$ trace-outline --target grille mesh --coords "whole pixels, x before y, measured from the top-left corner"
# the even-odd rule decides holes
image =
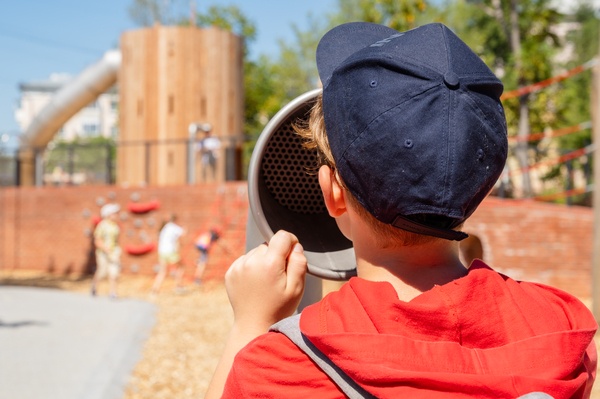
[[[291,211],[303,214],[318,214],[326,212],[315,169],[317,162],[317,152],[305,149],[302,145],[302,140],[294,131],[291,123],[284,123],[271,137],[264,152],[261,167],[261,172],[267,188],[275,200],[280,204]]]

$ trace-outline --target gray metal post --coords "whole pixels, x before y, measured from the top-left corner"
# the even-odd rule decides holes
[[[592,272],[592,301],[593,313],[596,320],[600,322],[600,61],[593,67],[593,76],[591,106],[593,142],[594,143],[593,162],[594,166],[593,173],[594,179],[593,200],[594,220],[592,249],[592,262],[591,266]]]
[[[35,149],[34,152],[34,171],[35,175],[34,179],[35,183],[35,186],[39,186],[38,187],[43,185],[43,161],[42,157],[43,151],[39,150],[40,149]]]
[[[189,135],[188,146],[187,169],[187,184],[194,184],[195,182],[195,147],[194,149],[197,125],[195,123],[191,123],[188,129]]]

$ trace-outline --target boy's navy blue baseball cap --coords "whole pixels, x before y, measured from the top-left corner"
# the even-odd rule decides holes
[[[371,23],[355,22],[337,26],[324,35],[317,48],[317,66],[323,86],[323,110],[328,139],[338,172],[348,189],[365,208],[380,221],[408,231],[453,240],[460,240],[468,236],[464,233],[453,230],[467,219],[491,190],[503,170],[507,155],[507,139],[506,122],[500,98],[504,86],[479,57],[447,27],[439,23],[426,25],[402,33],[387,27]],[[431,226],[415,220],[418,214],[440,215],[453,221],[447,227]]]

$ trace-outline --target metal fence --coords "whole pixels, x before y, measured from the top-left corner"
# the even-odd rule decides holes
[[[48,148],[43,151],[41,171],[42,169],[42,181],[44,185],[71,185],[94,184],[111,184],[115,182],[116,146],[114,143],[91,144],[80,144],[82,143],[70,144],[62,143],[58,146]]]
[[[189,166],[200,156],[196,153],[200,140],[170,139],[168,140],[90,143],[65,143],[52,144],[42,149],[34,149],[35,156],[36,184],[48,186],[115,184],[116,180],[117,150],[121,150],[135,159],[135,173],[139,178],[131,183],[152,182],[152,177],[159,173],[159,157],[167,157],[166,162],[178,162],[185,165],[188,183],[201,181],[206,171]],[[220,137],[222,144],[221,153],[224,159],[224,180],[238,180],[242,178],[239,166],[243,163],[239,137]],[[18,151],[0,151],[0,186],[19,186],[21,181]]]
[[[127,170],[129,184],[154,184],[153,180],[157,175],[167,173],[160,167],[166,163],[179,163],[185,170],[187,183],[195,183],[205,181],[208,170],[196,167],[201,156],[196,150],[201,140],[177,139],[151,141],[145,140],[122,142],[71,143],[61,142],[35,151],[36,184],[45,186],[96,185],[112,184],[116,183],[117,152],[121,151],[135,161],[129,163],[133,170]],[[591,162],[584,163],[577,179],[574,179],[572,160],[565,163],[565,170],[557,170],[557,174],[564,174],[563,187],[556,183],[540,181],[539,187],[534,188],[533,198],[543,201],[559,201],[569,205],[573,204],[591,206]],[[222,161],[220,179],[231,181],[245,178],[243,171],[246,161],[241,149],[243,143],[252,144],[247,140],[231,136],[219,138],[222,144],[221,157]],[[0,147],[0,186],[19,186],[21,182],[19,159],[17,149]],[[500,178],[500,184],[495,190],[494,195],[507,198],[520,198],[512,192],[513,183],[518,183],[518,176],[511,179]],[[123,181],[122,174],[119,179]]]
[[[15,151],[9,152],[0,152],[0,186],[13,186],[17,185],[19,180],[18,173],[18,160],[17,155]]]

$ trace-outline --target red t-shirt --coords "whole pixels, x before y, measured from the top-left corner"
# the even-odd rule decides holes
[[[480,261],[474,261],[467,276],[442,286],[437,286],[408,302],[399,300],[392,286],[386,282],[373,282],[354,277],[339,290],[303,310],[300,322],[301,331],[314,345],[363,388],[378,398],[514,398],[533,391],[543,391],[556,398],[582,398],[589,397],[596,370],[596,350],[593,340],[597,325],[589,310],[578,300],[565,292],[543,285],[515,281],[492,270]],[[223,398],[344,398],[343,394],[317,366],[283,334],[271,332],[257,338],[238,353],[226,384]]]

